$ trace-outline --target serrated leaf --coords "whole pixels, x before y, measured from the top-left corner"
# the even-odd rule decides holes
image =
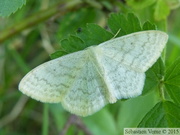
[[[51,54],[50,53],[50,58],[53,59],[55,59],[62,56],[68,54],[66,52],[59,50],[55,52]]]
[[[151,5],[157,1],[155,0],[127,0],[127,4],[133,8],[136,9],[142,9],[147,7]]]
[[[167,70],[165,74],[164,82],[166,87],[166,89],[171,98],[175,101],[175,102],[180,104],[180,56]]]
[[[24,5],[26,4],[26,0],[0,0],[0,16],[6,17],[13,13],[14,13],[20,8]]]
[[[99,26],[95,24],[87,24],[86,27],[81,27],[83,28],[78,29],[76,36],[70,35],[68,38],[61,41],[61,46],[62,50],[60,50],[50,55],[52,59],[57,58],[63,55],[74,52],[82,50],[88,47],[93,45],[97,45],[101,43],[111,39],[112,37],[113,39],[113,34],[107,31]],[[100,37],[102,38],[99,38]]]
[[[54,59],[62,56],[66,54],[75,52],[81,50],[85,49],[87,47],[83,41],[78,37],[71,35],[66,39],[63,39],[61,42],[61,49],[63,50],[59,50],[54,53],[50,55],[51,59]]]
[[[139,127],[152,127],[150,128],[156,127],[154,128],[160,127],[164,127],[162,128],[169,127],[179,127],[180,125],[180,106],[177,105],[169,101],[163,101],[165,102],[160,102],[155,105],[146,115],[143,119],[138,126]]]
[[[87,24],[86,27],[82,27],[80,32],[77,33],[77,36],[84,41],[87,47],[89,46],[96,45],[100,44],[101,43],[111,39],[112,37],[113,39],[113,34],[107,31],[99,26],[95,24]]]
[[[131,33],[140,31],[142,30],[139,19],[134,15],[135,14],[130,13],[127,15],[127,19],[123,14],[111,14],[110,18],[108,20],[108,25],[111,30],[114,34],[118,33],[117,37],[118,35],[118,37],[121,36],[126,35]],[[117,32],[120,31],[119,33]]]
[[[65,39],[61,41],[61,46],[65,52],[70,53],[85,49],[87,47],[85,43],[83,42],[85,41],[83,41],[78,37],[72,35],[67,39]]]
[[[157,88],[159,83],[160,83],[160,81],[164,75],[164,64],[161,58],[159,58],[155,64],[146,72],[146,76],[145,85],[143,91],[143,95],[146,94],[151,90]]]
[[[53,58],[58,58],[56,57],[61,56],[64,54],[63,51],[69,53],[70,53],[85,49],[85,48],[93,45],[97,45],[108,40],[109,40],[114,37],[114,35],[99,26],[95,24],[88,24],[84,27],[78,28],[77,33],[76,31],[76,36],[71,36],[67,39],[62,40],[61,43],[62,51],[60,51],[56,52],[50,56]],[[112,14],[109,20],[109,26],[114,34],[116,34],[119,29],[121,29],[118,36],[129,34],[133,32],[136,32],[142,30],[141,27],[140,23],[138,19],[134,14],[130,13],[129,13],[126,18],[121,14]],[[147,22],[146,25],[149,26],[145,29],[152,28],[155,26]],[[113,22],[117,22],[117,24],[115,23]]]
[[[157,29],[156,25],[153,24],[148,21],[146,21],[143,25],[143,30],[156,30]]]
[[[158,0],[156,4],[155,9],[154,16],[156,20],[161,20],[166,19],[170,12],[170,9],[168,5],[165,0]]]
[[[128,31],[129,33],[128,34],[135,32],[141,31],[142,30],[141,26],[140,21],[137,16],[134,15],[136,14],[130,13],[127,15],[127,20],[129,25],[128,25],[127,29],[128,27]]]
[[[108,25],[112,32],[115,34],[120,30],[119,35],[119,36],[124,35],[126,35],[126,31],[125,27],[126,29],[127,20],[123,14],[118,14],[112,13],[114,14],[111,14],[109,19],[108,20]]]

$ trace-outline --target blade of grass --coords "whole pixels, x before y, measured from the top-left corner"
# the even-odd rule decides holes
[[[42,131],[42,135],[48,135],[48,128],[49,120],[48,116],[49,112],[49,104],[45,103],[43,107],[43,118]]]

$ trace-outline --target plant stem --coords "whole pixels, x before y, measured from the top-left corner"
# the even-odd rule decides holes
[[[60,133],[59,135],[63,135],[67,134],[67,132],[69,128],[71,125],[75,125],[84,132],[85,135],[92,135],[92,134],[84,124],[82,120],[77,116],[75,115],[71,115],[67,121],[64,127]]]
[[[160,96],[163,102],[165,100],[164,87],[164,83],[163,82],[164,78],[163,77],[161,81],[160,79],[159,89],[160,93]]]
[[[43,118],[42,131],[42,135],[48,135],[48,125],[49,121],[48,116],[48,110],[49,106],[46,102],[43,107],[44,108],[43,111]]]
[[[164,85],[164,75],[163,77],[160,81],[159,88],[161,98],[164,102],[165,98],[165,93],[163,92],[165,92],[164,88],[165,90]],[[166,48],[168,47],[165,47],[162,53],[161,57],[164,64],[165,66],[166,56]],[[165,32],[167,32],[167,19],[166,19],[162,21],[162,26],[164,27],[162,27]]]
[[[167,32],[167,20],[164,20],[162,23],[163,27],[162,27],[165,32]],[[166,55],[166,47],[165,47],[162,54],[162,59],[165,65]]]
[[[74,1],[66,3],[61,1],[52,6],[45,10],[40,11],[33,15],[29,17],[28,17],[22,21],[0,32],[0,43],[1,43],[7,39],[15,35],[16,34],[20,33],[21,31],[31,27],[37,25],[37,24],[42,22],[57,14],[63,15],[64,14],[68,12],[77,8],[80,8],[79,4],[82,3],[81,0],[74,0]]]

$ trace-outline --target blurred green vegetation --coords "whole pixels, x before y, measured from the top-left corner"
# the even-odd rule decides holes
[[[134,0],[130,0],[129,2],[109,0],[85,0],[84,2],[76,4],[71,3],[73,0],[59,2],[60,0],[33,0],[29,1],[26,1],[26,5],[24,6],[15,13],[8,17],[0,17],[0,37],[2,36],[2,32],[10,32],[14,29],[25,23],[29,23],[34,25],[28,25],[13,35],[4,40],[0,44],[0,135],[41,135],[39,134],[60,135],[84,135],[88,134],[86,128],[94,135],[119,135],[123,134],[123,128],[128,127],[136,127],[148,111],[160,100],[156,90],[152,90],[148,94],[131,99],[120,101],[114,104],[109,104],[101,110],[93,115],[83,118],[78,118],[65,111],[60,104],[45,104],[29,98],[22,94],[18,89],[18,83],[25,74],[33,68],[50,59],[49,55],[57,50],[61,49],[60,42],[61,40],[69,35],[74,33],[87,24],[85,23],[95,23],[106,29],[107,27],[107,17],[113,12],[118,12],[126,14],[129,12],[135,13],[140,19],[142,23],[148,20],[157,25],[159,30],[166,31],[169,36],[169,41],[167,45],[165,59],[166,67],[170,66],[180,55],[180,8],[173,9],[166,3],[161,0],[148,2],[144,4]],[[59,8],[63,8],[64,5],[68,5],[70,2],[73,8],[65,8],[59,11],[54,11],[50,14],[38,21],[39,14],[44,15],[44,16],[51,11],[51,6],[55,6],[59,3]],[[73,121],[74,119],[80,121],[80,125]],[[33,20],[25,21],[31,19],[31,15],[34,15]],[[30,21],[36,21],[35,25]],[[38,12],[42,10],[45,12]]]

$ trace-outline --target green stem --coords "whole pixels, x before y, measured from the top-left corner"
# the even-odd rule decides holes
[[[48,135],[48,125],[49,121],[48,116],[49,105],[45,103],[43,107],[44,108],[43,113],[43,118],[42,131],[42,135]]]
[[[160,82],[159,88],[160,94],[160,98],[161,96],[162,101],[165,101],[164,86],[163,79],[165,78],[163,78]]]
[[[163,27],[162,27],[165,32],[167,32],[167,20],[164,20],[162,23]],[[162,59],[165,65],[166,55],[166,47],[165,47],[162,54]]]
[[[20,33],[21,31],[31,27],[37,25],[37,24],[42,22],[57,14],[63,15],[64,14],[68,12],[77,8],[80,8],[79,4],[82,3],[81,0],[74,0],[71,2],[67,2],[69,3],[63,4],[66,2],[62,1],[64,2],[61,1],[52,6],[45,10],[40,11],[37,13],[29,17],[28,17],[22,21],[0,32],[0,43],[1,43],[7,39],[15,35],[16,34]]]
[[[162,101],[165,101],[165,94],[164,81],[164,76],[160,82],[159,88],[160,94],[160,98],[161,96]],[[166,32],[167,32],[167,19],[166,19],[161,22],[162,30]],[[168,47],[165,47],[162,53],[161,57],[164,64],[165,66],[166,56],[166,48]]]

